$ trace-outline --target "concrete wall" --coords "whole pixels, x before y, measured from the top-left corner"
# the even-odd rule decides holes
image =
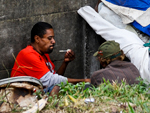
[[[56,66],[56,71],[62,63],[64,57],[64,53],[57,52],[61,49],[72,49],[76,54],[76,59],[68,65],[65,76],[73,78],[79,78],[90,77],[93,71],[97,70],[99,67],[99,63],[97,63],[95,58],[91,56],[97,49],[100,43],[100,37],[95,34],[95,33],[77,13],[76,11],[81,7],[86,5],[90,5],[94,8],[98,0],[0,0],[0,79],[4,78],[9,77],[12,68],[14,63],[14,59],[12,55],[13,53],[16,57],[20,50],[26,47],[30,42],[30,30],[34,24],[40,21],[44,21],[50,23],[54,28],[56,44],[53,53],[49,54],[52,60]]]

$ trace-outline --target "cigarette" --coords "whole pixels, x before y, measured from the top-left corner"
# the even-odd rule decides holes
[[[66,49],[68,50],[59,50],[59,52],[66,52],[70,50],[71,49]]]

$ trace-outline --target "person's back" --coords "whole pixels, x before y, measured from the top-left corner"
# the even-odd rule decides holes
[[[100,46],[98,50],[94,55],[95,56],[97,56],[101,64],[104,69],[101,69],[97,71],[95,71],[91,77],[91,84],[95,85],[93,86],[97,86],[104,81],[103,80],[103,79],[108,80],[111,82],[116,81],[119,83],[121,83],[123,79],[124,81],[125,79],[126,83],[131,84],[138,83],[137,79],[136,78],[140,77],[139,71],[137,69],[132,63],[125,61],[123,61],[125,57],[125,56],[121,50],[120,49],[119,44],[114,41],[109,41],[105,42],[101,45]]]
[[[92,83],[95,87],[96,86],[103,82],[103,77],[106,81],[108,80],[112,83],[114,81],[118,81],[116,82],[121,83],[123,79],[126,80],[126,83],[131,84],[137,83],[139,82],[135,79],[138,78],[140,76],[139,72],[135,66],[132,63],[125,61],[116,60],[112,62],[107,66],[106,67],[105,69],[101,69],[97,71],[94,72],[91,78],[91,85]]]

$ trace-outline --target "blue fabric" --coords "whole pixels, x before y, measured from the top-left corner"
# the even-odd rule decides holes
[[[45,88],[46,89],[43,89],[45,93],[49,92],[50,94],[51,92],[54,87],[54,84],[53,86]]]
[[[150,6],[150,0],[105,0],[116,5],[117,5],[125,7],[133,8],[139,10],[146,11]],[[148,26],[144,27],[140,25],[140,24],[135,21],[131,23],[134,27],[146,34],[150,36],[150,23]]]
[[[128,7],[136,9],[145,11],[146,10],[150,7],[150,0],[105,0],[107,1],[114,4],[121,6]]]
[[[141,26],[140,24],[135,21],[132,23],[133,26],[141,31],[146,34],[150,36],[150,25],[149,25],[145,27]]]

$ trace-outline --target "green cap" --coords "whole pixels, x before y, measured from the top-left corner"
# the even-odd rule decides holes
[[[93,56],[98,56],[99,54],[101,58],[105,58],[110,57],[114,54],[120,51],[120,47],[119,43],[118,43],[114,41],[107,41],[103,43],[99,46],[98,51],[93,54]]]

